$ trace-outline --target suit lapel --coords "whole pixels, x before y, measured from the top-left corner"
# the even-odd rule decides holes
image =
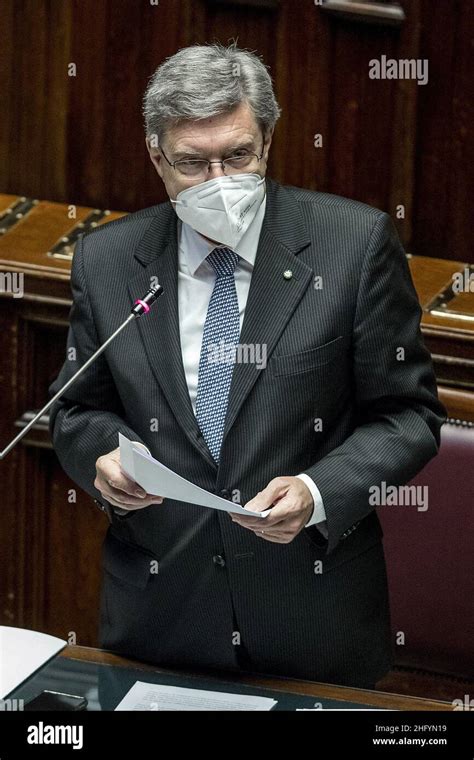
[[[152,370],[178,422],[192,444],[216,471],[217,467],[200,432],[190,399],[183,365],[180,339],[177,289],[178,275],[177,217],[170,203],[160,215],[154,218],[134,254],[145,267],[129,284],[129,291],[132,303],[153,285],[160,284],[163,288],[163,293],[152,308],[150,314],[138,320],[138,328]]]
[[[164,204],[152,219],[135,252],[135,257],[143,264],[143,270],[131,280],[128,287],[132,303],[152,285],[161,284],[164,292],[153,307],[149,316],[138,320],[138,329],[153,372],[177,420],[191,443],[215,470],[217,467],[200,432],[189,395],[182,359],[179,325],[178,300],[178,260],[177,217],[171,204]],[[266,179],[267,203],[239,343],[253,346],[257,344],[265,345],[268,358],[302,296],[312,279],[312,270],[295,255],[311,243],[298,206],[290,192],[270,179]],[[228,435],[245,400],[259,376],[260,370],[252,363],[236,363],[233,372],[223,439]],[[288,280],[282,274],[288,270],[293,273]]]
[[[299,209],[291,193],[283,187],[267,178],[267,206],[261,232],[239,344],[252,346],[265,345],[267,360],[312,278],[313,273],[310,267],[297,258],[296,254],[311,243]],[[230,431],[246,398],[257,380],[262,369],[258,369],[255,363],[235,363],[228,403],[223,442]],[[291,277],[285,279],[284,272],[291,272]]]

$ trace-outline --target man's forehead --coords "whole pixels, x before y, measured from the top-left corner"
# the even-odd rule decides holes
[[[212,138],[198,139],[192,139],[188,137],[169,142],[171,149],[174,153],[193,153],[202,152],[210,150],[224,151],[237,148],[254,147],[258,135],[252,135],[246,132],[244,133],[236,133],[232,135],[224,135],[220,138],[216,137]]]
[[[253,144],[260,134],[259,128],[253,114],[244,109],[240,109],[231,113],[199,121],[190,120],[189,122],[184,121],[174,126],[169,127],[166,134],[166,142],[173,150],[190,151],[213,148],[224,148],[242,144]]]

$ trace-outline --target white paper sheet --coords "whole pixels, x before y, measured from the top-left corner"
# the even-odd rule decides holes
[[[3,698],[51,658],[66,646],[67,642],[50,635],[31,630],[12,627],[0,626],[0,698]]]
[[[115,709],[119,711],[237,711],[245,710],[256,711],[268,711],[276,704],[276,700],[266,697],[219,692],[164,685],[160,685],[137,681]]]
[[[143,449],[136,446],[119,432],[120,458],[123,471],[149,493],[210,508],[221,510],[231,513],[253,516],[264,519],[271,509],[258,513],[249,511],[240,505],[211,493],[189,481],[146,453]]]

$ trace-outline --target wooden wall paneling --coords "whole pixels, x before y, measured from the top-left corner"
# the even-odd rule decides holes
[[[269,10],[275,10],[279,7],[280,0],[205,0],[210,6],[214,5],[238,7],[243,6]]]
[[[72,32],[72,3],[61,0],[52,0],[48,5],[45,69],[47,73],[43,90],[44,106],[43,142],[42,155],[41,183],[37,190],[37,195],[42,196],[42,188],[45,184],[50,190],[48,197],[68,201],[67,157],[68,145],[68,112],[69,90],[71,79],[68,75],[68,66],[70,62],[70,40]]]
[[[438,391],[440,399],[448,411],[449,417],[474,423],[473,393],[465,390],[438,385]]]
[[[465,115],[461,125],[458,120],[472,94],[472,33],[474,5],[470,2],[434,3],[422,0],[420,57],[429,59],[429,84],[419,89],[419,114],[416,153],[416,185],[414,215],[414,238],[413,253],[444,258],[458,258],[473,262],[473,223],[463,224],[461,229],[456,229],[455,219],[472,217],[472,198],[465,194],[469,176],[472,189],[472,177],[473,163],[469,167],[458,146],[471,144],[471,156],[473,131],[472,122],[468,126]],[[454,109],[453,96],[459,100],[459,105]]]
[[[89,496],[81,491],[61,469],[46,432],[41,435],[31,432],[1,464],[2,502],[0,576],[1,622],[8,624],[34,628],[67,638],[72,631],[77,635],[77,641],[89,646],[97,644],[98,609],[100,574],[100,549],[108,524],[107,519],[95,506]],[[23,300],[16,306],[14,320],[7,306],[7,298],[0,299],[0,326],[5,318],[10,327],[0,335],[0,346],[11,359],[2,365],[2,373],[11,372],[11,401],[5,423],[1,425],[2,447],[17,433],[14,423],[28,410],[37,411],[45,402],[49,385],[56,376],[63,361],[68,319],[64,305]],[[76,502],[70,501],[71,488],[76,495]]]
[[[11,33],[13,37],[11,79],[7,86],[13,89],[11,116],[12,121],[10,134],[11,164],[10,188],[14,193],[18,187],[24,188],[18,194],[36,197],[41,180],[41,171],[43,159],[43,141],[45,98],[45,85],[47,76],[45,46],[46,42],[45,3],[41,0],[36,3],[32,0],[26,0],[21,4],[13,4]]]
[[[207,22],[207,7],[206,0],[196,0],[196,2],[190,3],[185,0],[179,0],[180,38],[186,40],[185,44],[192,44],[209,42],[213,40],[208,39],[208,33],[216,34],[216,30],[209,30]],[[153,47],[155,51],[159,49],[160,40],[156,35],[153,41]],[[148,62],[150,67],[150,74],[154,64],[154,60],[150,57]],[[172,55],[176,48],[167,54]]]
[[[451,221],[449,236],[443,256],[449,257],[451,249],[458,250],[461,257],[470,263],[474,263],[474,236],[473,232],[474,200],[474,85],[473,66],[474,42],[474,2],[464,3],[459,15],[456,36],[456,51],[454,59],[452,115],[452,157],[449,169],[451,181],[450,191]]]
[[[331,115],[331,129],[330,192],[358,199],[363,199],[380,208],[386,208],[389,194],[389,179],[387,170],[391,153],[391,123],[395,82],[390,80],[369,80],[369,61],[382,55],[392,56],[397,48],[398,30],[385,27],[362,26],[347,22],[334,20],[334,44],[332,61],[338,63],[333,67]]]
[[[17,553],[15,564],[18,574],[18,584],[19,596],[16,611],[16,624],[45,631],[44,611],[45,605],[47,536],[48,528],[48,485],[46,479],[47,470],[44,466],[43,451],[36,447],[29,447],[21,443],[17,445],[18,463],[18,473],[14,491],[10,496],[10,509],[15,516],[16,536],[15,544]],[[56,347],[56,360],[64,353],[59,348],[59,341],[51,340],[50,332],[43,330],[41,315],[45,307],[39,308],[34,304],[22,301],[16,312],[16,326],[18,338],[17,365],[15,371],[17,379],[17,406],[14,419],[17,420],[27,410],[36,410],[44,404],[51,376],[60,362],[52,361]],[[65,333],[64,326],[59,334],[63,341]],[[51,318],[51,305],[48,309]],[[13,437],[13,431],[8,437]]]
[[[9,115],[10,123],[8,147],[9,155],[9,187],[22,187],[21,193],[35,197],[41,194],[41,188],[48,187],[50,197],[61,196],[65,191],[65,156],[67,143],[65,89],[63,80],[66,76],[70,4],[54,0],[47,2],[43,0],[27,0],[20,4],[7,4],[8,27],[2,34],[8,42],[12,58],[10,69],[10,81],[6,83],[10,107]]]
[[[110,125],[105,107],[107,82],[106,51],[108,40],[107,28],[108,20],[108,3],[89,0],[73,1],[70,59],[77,65],[77,76],[68,80],[69,97],[68,121],[67,125],[68,141],[67,171],[68,181],[68,197],[59,200],[93,206],[107,207],[110,165],[113,160],[108,139]],[[125,115],[121,118],[123,127],[128,126],[128,119]]]
[[[395,87],[392,118],[390,123],[391,139],[391,155],[387,157],[387,168],[390,178],[386,211],[390,213],[396,225],[401,239],[406,249],[411,253],[413,237],[413,213],[415,201],[415,136],[417,132],[417,110],[420,87],[414,80],[398,80]],[[421,19],[421,0],[412,0],[408,3],[404,3],[406,18],[399,31],[398,58],[416,59],[419,55]],[[404,207],[405,217],[401,219],[397,217],[397,209],[401,203]]]
[[[429,82],[419,94],[419,129],[416,139],[416,167],[417,181],[414,211],[414,238],[413,253],[440,257],[446,248],[451,220],[449,197],[451,150],[452,118],[452,87],[453,57],[455,53],[455,17],[458,9],[452,8],[451,14],[446,14],[446,6],[441,3],[433,4],[422,1],[422,18],[420,56],[429,60]],[[456,258],[463,258],[459,251]],[[428,13],[430,20],[427,24]]]
[[[275,61],[271,71],[282,113],[276,127],[269,163],[269,173],[283,183],[302,186],[312,189],[323,189],[327,181],[328,155],[331,137],[328,129],[330,81],[330,28],[326,19],[312,3],[287,4],[283,3],[279,11],[279,21],[276,33]],[[317,149],[314,144],[315,134],[322,134],[323,146]]]
[[[384,54],[390,57],[396,54],[400,44],[400,31],[397,27],[373,26],[361,27],[366,33],[360,36],[358,55],[359,61],[356,65],[360,79],[359,86],[360,98],[359,107],[356,113],[358,117],[358,131],[355,142],[353,193],[356,199],[361,191],[365,203],[383,209],[388,209],[390,193],[390,175],[389,168],[392,149],[397,139],[393,129],[395,99],[398,85],[398,81],[374,80],[369,78],[369,64],[372,59],[380,59]],[[342,156],[344,148],[342,143],[338,147]]]
[[[406,219],[397,223],[404,244],[414,253],[472,261],[472,106],[472,41],[469,29],[474,7],[468,0],[435,4],[422,0],[403,3],[407,18],[398,29],[350,23],[324,13],[312,0],[281,0],[274,9],[202,0],[163,0],[155,7],[147,0],[26,0],[21,4],[4,0],[1,31],[4,54],[0,67],[0,84],[7,103],[6,117],[0,129],[0,190],[95,206],[134,210],[166,200],[165,190],[149,162],[144,143],[141,109],[142,92],[156,66],[183,46],[199,42],[236,39],[241,46],[256,50],[271,67],[283,113],[277,128],[269,166],[270,173],[282,182],[348,195],[394,213],[398,203],[405,203]],[[429,58],[431,79],[425,87],[408,80],[368,80],[368,59],[384,54],[398,58]],[[324,149],[314,149],[313,140],[317,131],[327,138]],[[67,63],[77,64],[77,77],[67,77]]]
[[[141,107],[141,96],[146,84],[142,55],[143,48],[147,46],[149,40],[148,29],[156,25],[164,34],[161,19],[166,18],[175,20],[175,16],[157,6],[151,6],[148,2],[138,3],[134,0],[125,0],[122,13],[115,12],[115,2],[109,2],[108,28],[106,58],[107,81],[102,81],[102,91],[105,98],[106,124],[106,150],[109,158],[107,204],[109,208],[133,208],[137,202],[137,187],[144,162],[149,161],[146,150]],[[177,14],[175,23],[179,23],[179,14]]]
[[[218,4],[208,3],[204,0],[204,9],[206,13],[205,31],[206,41],[211,42],[216,40],[226,45],[234,39],[239,46],[256,51],[263,56],[267,65],[273,66],[275,59],[275,38],[278,25],[280,21],[280,12],[278,7],[239,7],[232,4]]]
[[[61,469],[53,452],[44,452],[41,457],[46,474],[48,501],[48,526],[45,563],[45,601],[43,622],[47,630],[63,638],[68,638],[71,633],[75,633],[77,642],[87,646],[98,646],[98,635],[101,545],[109,524],[105,515],[99,511],[90,498],[75,485]],[[72,488],[78,496],[76,504],[69,501]]]
[[[14,117],[13,112],[14,108],[15,90],[13,86],[13,73],[15,65],[15,40],[13,31],[14,23],[13,2],[5,2],[2,6],[2,14],[0,37],[0,42],[2,53],[0,57],[0,91],[2,95],[2,104],[3,118],[0,118],[0,192],[5,192],[6,188],[11,187],[11,178],[15,171],[14,158],[12,148],[12,132],[14,128]]]
[[[19,496],[16,485],[20,453],[18,448],[12,451],[7,459],[0,461],[0,507],[1,511],[0,530],[0,619],[3,624],[14,625],[18,619],[18,605],[22,603],[19,597],[23,587],[21,574],[21,567],[17,567],[18,547],[23,544],[19,539],[18,533],[22,528],[15,506]],[[2,405],[2,413],[0,417],[0,437],[2,450],[15,434],[13,423],[17,409],[17,357],[19,348],[18,341],[18,321],[12,318],[12,299],[3,296],[0,300],[0,381]]]

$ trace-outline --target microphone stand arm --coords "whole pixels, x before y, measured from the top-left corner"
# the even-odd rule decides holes
[[[51,407],[75,382],[79,377],[98,357],[122,331],[128,324],[142,315],[150,311],[150,305],[156,301],[163,292],[162,286],[150,289],[143,299],[137,299],[131,313],[127,318],[117,329],[97,350],[71,378],[66,383],[18,434],[0,453],[0,460],[4,459],[7,455],[26,434],[32,427]]]

